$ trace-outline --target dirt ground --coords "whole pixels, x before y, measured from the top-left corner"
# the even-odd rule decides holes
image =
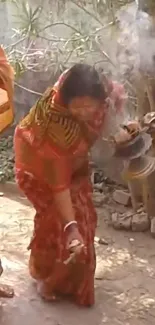
[[[98,209],[98,213],[99,219],[98,224],[97,235],[104,237],[110,245],[96,245],[97,255],[96,286],[96,304],[94,308],[90,309],[81,309],[66,302],[58,304],[48,304],[44,303],[37,297],[34,284],[29,276],[27,267],[28,257],[27,247],[31,234],[33,222],[33,210],[25,199],[20,197],[17,193],[8,194],[8,190],[4,189],[4,196],[0,198],[0,238],[1,240],[0,251],[4,268],[4,273],[0,281],[13,285],[16,294],[15,298],[8,300],[0,299],[0,325],[25,325],[29,324],[46,325],[84,325],[88,324],[93,325],[155,325],[155,240],[150,237],[148,233],[140,234],[124,232],[118,232],[108,227],[104,222],[104,209]]]

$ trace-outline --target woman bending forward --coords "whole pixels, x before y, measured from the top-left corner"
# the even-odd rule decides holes
[[[37,282],[37,289],[42,298],[49,300],[54,300],[61,296],[70,297],[79,305],[90,306],[94,304],[94,283],[95,261],[94,240],[97,218],[92,199],[92,189],[89,176],[88,157],[88,152],[101,133],[104,123],[107,106],[106,101],[107,95],[98,73],[93,67],[83,64],[76,64],[62,75],[53,88],[49,88],[32,108],[29,113],[21,122],[16,129],[14,141],[15,151],[15,159],[16,179],[19,186],[33,205],[36,211],[34,222],[34,232],[29,247],[31,252],[29,263],[30,274]],[[74,263],[64,263],[69,257],[72,251],[75,255]],[[121,99],[116,95],[116,106],[121,105]]]

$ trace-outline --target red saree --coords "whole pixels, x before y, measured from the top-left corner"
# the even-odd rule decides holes
[[[87,255],[84,261],[79,259],[76,263],[66,267],[66,269],[59,280],[52,284],[52,290],[57,293],[71,295],[76,303],[85,306],[90,306],[94,304],[94,282],[95,262],[94,239],[97,219],[92,200],[92,190],[89,177],[88,158],[88,152],[91,146],[98,137],[102,127],[105,113],[104,109],[97,114],[89,125],[84,123],[79,124],[73,119],[65,108],[60,105],[61,102],[58,96],[57,88],[47,91],[44,95],[32,109],[29,114],[16,129],[14,141],[15,151],[15,155],[16,179],[19,186],[33,205],[36,211],[34,222],[34,234],[29,246],[31,252],[29,266],[32,277],[36,279],[46,279],[49,277],[54,278],[57,271],[57,266],[63,265],[63,261],[68,257],[68,253],[64,245],[64,236],[58,212],[53,200],[53,193],[69,188],[71,193],[73,206],[80,233],[83,237],[85,245],[87,248]]]

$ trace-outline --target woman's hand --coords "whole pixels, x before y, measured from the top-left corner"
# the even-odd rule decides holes
[[[138,133],[141,129],[141,127],[139,123],[140,122],[134,121],[130,121],[121,128],[120,127],[120,131],[114,136],[115,143],[118,144],[122,144],[126,142],[131,140],[134,134]]]
[[[72,205],[72,201],[69,189],[64,189],[66,190],[57,193],[54,197],[56,206],[60,214],[61,221],[63,226],[64,226],[64,236],[66,249],[70,251],[70,253],[80,254],[83,249],[84,245],[83,239],[78,229],[77,222],[75,221],[74,210]]]
[[[70,252],[71,253],[80,254],[84,248],[84,242],[82,237],[80,233],[76,224],[71,224],[65,231],[65,235],[66,247]]]
[[[126,126],[130,134],[136,133],[140,131],[141,129],[140,123],[137,121],[131,121],[127,123]]]
[[[115,143],[119,145],[120,144],[122,144],[126,142],[131,140],[131,134],[126,130],[122,128],[121,128],[119,132],[115,134],[117,135],[114,136]]]

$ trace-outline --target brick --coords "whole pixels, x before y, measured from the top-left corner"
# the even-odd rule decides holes
[[[131,197],[130,193],[127,192],[122,190],[115,190],[113,194],[113,200],[116,202],[125,206],[127,206],[131,204]]]
[[[150,226],[150,223],[148,217],[146,213],[140,213],[142,214],[137,214],[133,215],[132,220],[132,231],[137,232],[143,232],[149,230]]]
[[[131,228],[131,224],[132,216],[130,215],[125,215],[127,214],[120,215],[117,213],[113,213],[112,216],[112,224],[114,228],[114,229],[121,230],[121,229],[124,230],[130,230]]]

